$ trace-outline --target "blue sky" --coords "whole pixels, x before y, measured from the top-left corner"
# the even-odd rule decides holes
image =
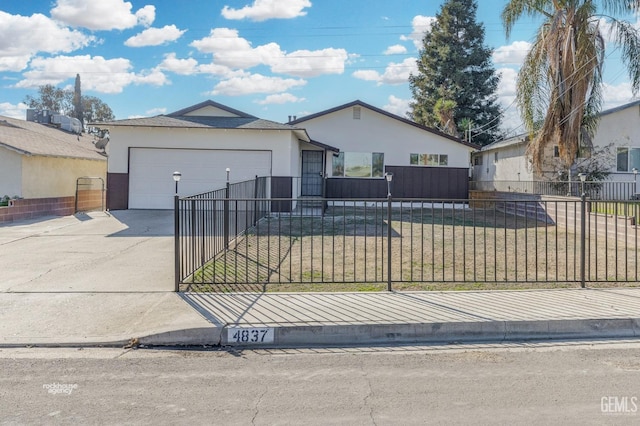
[[[399,115],[406,113],[411,96],[407,80],[415,65],[421,38],[444,1],[424,0],[101,0],[0,0],[0,115],[25,118],[24,98],[43,84],[72,88],[76,72],[81,75],[83,94],[99,97],[113,109],[117,119],[169,113],[209,99],[266,119],[285,123],[289,115],[302,116],[359,99]],[[500,12],[506,1],[479,1],[477,20],[485,25],[487,45],[494,49],[494,63],[502,78],[498,93],[504,110],[504,128],[513,129],[519,125],[517,110],[513,104],[517,71],[537,27],[535,22],[526,19],[517,23],[510,39],[505,39]],[[605,76],[605,107],[613,107],[633,100],[628,79],[619,62],[619,53],[609,48]]]

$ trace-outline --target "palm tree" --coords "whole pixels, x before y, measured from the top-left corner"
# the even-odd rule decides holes
[[[617,47],[621,47],[622,58],[630,77],[634,95],[640,87],[640,33],[628,22],[615,16],[629,16],[640,10],[640,0],[510,0],[502,12],[502,19],[508,38],[518,19],[525,15],[544,19],[517,78],[517,102],[525,125],[531,137],[528,153],[537,172],[542,170],[545,147],[551,145],[559,146],[560,159],[565,167],[571,167],[581,146],[589,149],[598,124],[598,115],[602,106],[602,82],[606,43],[603,32],[607,25]],[[602,9],[601,14],[597,13],[599,5]]]
[[[439,98],[436,102],[434,108],[434,113],[440,123],[440,130],[452,136],[459,137],[459,135],[456,124],[454,120],[455,110],[457,106],[456,102],[452,100],[443,98]]]

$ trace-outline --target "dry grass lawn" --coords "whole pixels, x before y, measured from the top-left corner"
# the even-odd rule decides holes
[[[234,246],[194,274],[190,288],[196,291],[381,291],[387,289],[388,267],[390,261],[393,290],[433,290],[512,289],[575,287],[580,285],[580,237],[566,229],[493,210],[394,209],[392,217],[391,259],[387,258],[387,214],[385,209],[340,208],[320,217],[275,216],[265,219],[236,241]],[[640,275],[637,241],[620,241],[593,235],[586,242],[588,286],[637,285]]]

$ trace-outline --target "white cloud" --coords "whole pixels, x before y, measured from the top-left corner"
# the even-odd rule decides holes
[[[222,65],[239,68],[246,68],[255,66],[264,62],[266,58],[261,58],[262,55],[268,56],[269,53],[273,53],[280,54],[280,49],[278,45],[273,43],[254,49],[249,41],[238,36],[238,30],[226,28],[216,28],[211,31],[209,36],[202,39],[194,41],[190,44],[201,52],[213,54],[215,62]]]
[[[224,28],[216,28],[211,31],[209,36],[192,42],[191,45],[201,52],[213,54],[213,63],[227,67],[246,69],[261,65],[269,66],[272,72],[301,77],[311,77],[328,74],[340,74],[344,72],[345,64],[349,58],[349,54],[343,49],[328,48],[314,51],[306,50],[300,50],[289,53],[284,52],[277,43],[270,43],[253,48],[249,41],[239,36],[238,31],[234,29]]]
[[[426,32],[430,31],[431,28],[436,19],[435,17],[426,16],[418,15],[413,18],[412,23],[413,30],[411,34],[407,36],[401,36],[401,40],[408,41],[412,41],[418,50],[422,48],[422,41]]]
[[[403,54],[407,52],[407,50],[404,46],[397,44],[395,45],[389,46],[384,52],[385,55]]]
[[[151,26],[155,20],[155,6],[151,5],[147,5],[137,11],[136,11],[135,15],[138,21],[138,24],[147,27]]]
[[[282,54],[282,56],[267,57],[267,64],[271,66],[271,72],[286,74],[301,77],[313,77],[328,74],[341,74],[344,72],[345,64],[348,58],[348,53],[343,49],[329,48],[315,51],[303,50],[295,51],[289,54]]]
[[[501,76],[496,93],[498,97],[498,102],[504,114],[501,120],[501,127],[505,130],[511,131],[515,129],[515,133],[512,135],[524,132],[524,127],[522,127],[522,121],[516,103],[515,104],[518,72],[511,68],[500,68],[495,71]]]
[[[389,85],[395,85],[407,83],[409,77],[413,72],[417,71],[416,58],[408,58],[400,63],[396,63],[392,62],[388,64],[383,75],[374,70],[361,70],[355,71],[352,75],[356,78],[368,81],[376,81],[378,85],[388,84]]]
[[[158,67],[160,69],[169,71],[177,74],[184,75],[191,75],[197,73],[198,61],[192,58],[181,59],[176,58],[176,53],[170,53],[166,54],[164,59]]]
[[[374,70],[356,70],[352,75],[356,78],[367,81],[376,81],[376,82],[380,81],[381,77],[380,73]]]
[[[301,16],[305,16],[308,13],[303,9],[311,7],[311,1],[307,0],[290,0],[286,1],[280,0],[254,0],[253,4],[249,6],[245,6],[240,9],[234,9],[225,5],[221,12],[222,16],[227,19],[236,20],[249,19],[255,21],[262,21],[270,19],[289,19]]]
[[[262,105],[275,104],[296,103],[305,101],[305,98],[300,98],[293,95],[289,93],[279,93],[281,94],[268,95],[264,100],[255,101],[255,103]]]
[[[511,68],[500,68],[495,71],[500,77],[500,81],[498,85],[497,92],[498,97],[515,97],[516,91],[516,87],[518,72]]]
[[[174,25],[168,25],[161,28],[149,28],[136,35],[131,37],[125,41],[124,45],[131,47],[135,47],[156,46],[164,44],[164,43],[174,41],[181,37],[187,30],[180,30]]]
[[[273,93],[284,92],[294,87],[306,85],[306,81],[301,79],[285,79],[278,77],[271,77],[258,74],[254,74],[246,76],[235,77],[219,82],[210,94],[215,95],[237,96],[250,94],[263,93]]]
[[[630,102],[636,99],[633,95],[632,91],[632,87],[629,82],[626,82],[615,85],[604,83],[603,86],[604,109],[608,109],[617,106]]]
[[[143,84],[162,85],[168,83],[163,73],[158,69],[137,74],[131,71],[132,66],[129,60],[124,58],[106,59],[100,56],[91,57],[89,54],[82,56],[60,56],[52,58],[44,58],[36,57],[31,62],[31,69],[23,74],[25,78],[15,85],[20,88],[35,88],[47,84],[58,85],[69,79],[74,79],[77,73],[81,74],[83,90],[91,90],[102,93],[121,93],[128,84]]]
[[[23,56],[14,56],[0,57],[0,72],[5,71],[20,71],[26,68],[31,57],[30,55],[25,55]]]
[[[167,108],[161,107],[157,107],[159,108],[154,108],[146,111],[145,114],[149,115],[147,116],[152,116],[164,114],[167,112]]]
[[[132,14],[132,4],[123,0],[102,0],[98,1],[76,0],[57,0],[55,7],[51,11],[51,16],[55,19],[71,26],[87,28],[93,30],[111,30],[116,29],[121,30],[133,27],[137,25],[149,26],[155,19],[155,6],[147,5],[140,9],[136,12]]]
[[[531,43],[524,41],[516,41],[511,44],[506,46],[502,46],[496,49],[493,53],[493,62],[497,64],[511,64],[520,65],[523,63],[526,56],[532,45]]]
[[[208,64],[204,64],[198,65],[197,70],[198,72],[224,78],[241,77],[251,75],[247,72],[242,70],[235,70],[231,68],[226,66],[213,63]]]
[[[391,63],[386,67],[385,72],[382,76],[382,84],[400,84],[407,83],[410,76],[412,72],[417,72],[416,58],[407,58],[401,63]]]
[[[133,83],[138,84],[147,84],[157,86],[162,86],[166,85],[170,83],[166,76],[160,69],[157,68],[147,72],[143,72],[139,74],[134,74],[134,78],[132,80]]]
[[[384,110],[399,116],[405,118],[410,109],[410,105],[411,99],[402,99],[391,95],[388,99],[388,103],[381,108]]]
[[[21,102],[16,105],[6,102],[0,102],[0,115],[12,118],[18,119],[22,119],[22,120],[26,119],[26,115],[27,105]]]
[[[85,47],[96,39],[92,36],[88,36],[78,31],[65,28],[49,18],[41,14],[35,14],[29,17],[18,15],[13,15],[0,11],[0,71],[20,71],[26,68],[31,57],[39,52],[54,53],[65,53]]]

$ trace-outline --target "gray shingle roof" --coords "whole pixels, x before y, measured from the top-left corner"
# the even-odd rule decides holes
[[[174,116],[160,115],[155,117],[127,119],[95,124],[98,126],[107,128],[121,126],[148,127],[183,128],[203,128],[226,129],[243,129],[266,130],[302,130],[301,128],[275,122],[254,117],[223,117],[201,116]]]
[[[106,161],[106,157],[92,144],[93,137],[85,134],[78,135],[61,130],[57,128],[33,122],[0,116],[0,147],[4,147],[26,155],[37,155],[55,157],[76,158]]]

